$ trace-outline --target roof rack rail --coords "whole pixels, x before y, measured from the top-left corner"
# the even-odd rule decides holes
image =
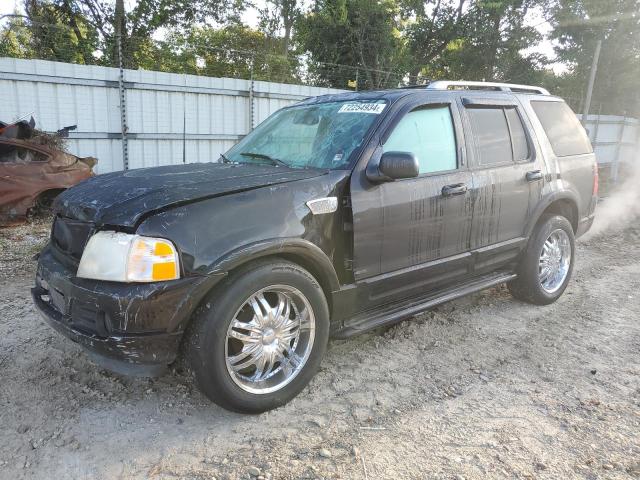
[[[435,81],[428,84],[426,89],[445,90],[459,88],[488,89],[506,92],[525,93],[534,93],[544,95],[550,95],[549,91],[544,88],[535,86],[515,84],[491,82],[465,81],[449,81],[443,80],[441,81]]]

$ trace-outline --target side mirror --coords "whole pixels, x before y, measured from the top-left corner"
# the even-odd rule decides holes
[[[419,176],[419,166],[418,161],[414,154],[407,152],[390,151],[382,154],[377,165],[370,165],[367,169],[367,176],[370,181],[379,183],[398,179],[413,178]]]

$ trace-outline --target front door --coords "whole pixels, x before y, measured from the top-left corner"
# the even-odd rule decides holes
[[[419,296],[449,283],[468,273],[470,266],[469,242],[472,217],[472,176],[465,164],[461,124],[458,109],[449,96],[439,101],[430,96],[430,101],[409,105],[399,112],[380,139],[380,145],[374,153],[372,159],[386,151],[412,152],[419,161],[420,173],[418,177],[376,184],[371,184],[355,171],[352,181],[352,203],[354,223],[354,276],[368,296],[367,300],[371,306],[414,296]]]

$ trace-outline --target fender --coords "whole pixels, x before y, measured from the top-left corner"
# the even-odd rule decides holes
[[[567,200],[574,204],[577,209],[579,204],[578,200],[578,196],[571,190],[554,191],[547,195],[539,201],[526,226],[525,231],[525,238],[529,238],[531,235],[535,226],[545,210],[553,203],[559,200]]]
[[[275,238],[268,239],[242,246],[228,253],[214,262],[208,270],[209,275],[225,274],[245,263],[263,257],[275,255],[293,255],[300,258],[304,258],[306,263],[313,267],[314,272],[322,277],[318,279],[322,286],[328,289],[328,294],[340,290],[340,284],[332,261],[318,246],[307,240],[296,238]]]

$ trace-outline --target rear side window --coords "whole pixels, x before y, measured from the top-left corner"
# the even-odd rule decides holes
[[[436,107],[420,108],[407,113],[396,126],[383,146],[383,151],[399,151],[413,153],[418,160],[420,174],[432,173],[457,169],[457,153],[454,129],[451,113],[448,106]]]
[[[508,162],[512,162],[514,159],[511,142],[511,136],[504,108],[498,107],[494,108],[471,108],[467,109],[478,150],[479,156],[479,165],[484,166]]]
[[[509,125],[512,143],[514,160],[517,162],[526,160],[530,157],[529,147],[526,134],[520,116],[515,108],[507,108],[505,112]]]
[[[568,105],[564,102],[532,101],[531,104],[542,125],[543,128],[550,142],[555,155],[559,157],[592,153],[592,148],[586,133],[575,115]]]

